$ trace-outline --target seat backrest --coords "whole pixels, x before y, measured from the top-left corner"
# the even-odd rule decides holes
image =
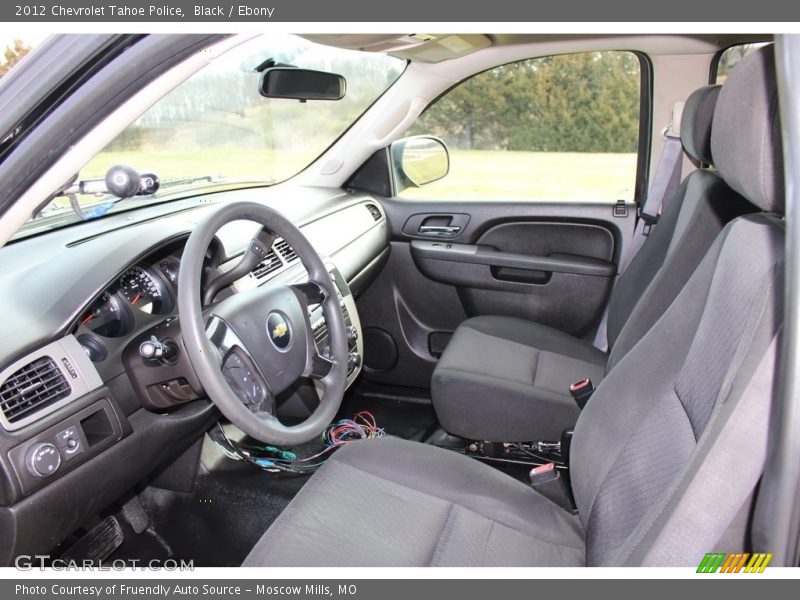
[[[619,279],[609,301],[607,332],[610,354],[607,369],[613,368],[631,349],[662,315],[686,283],[724,226],[734,218],[753,210],[752,205],[726,185],[716,172],[710,169],[700,168],[689,174],[671,199],[652,232],[628,267]],[[714,164],[711,149],[712,119],[721,87],[717,85],[699,88],[687,99],[681,123],[681,139],[685,152],[697,163]]]
[[[574,434],[571,455],[573,491],[587,538],[587,563],[591,565],[637,564],[646,544],[649,550],[667,527],[676,527],[674,516],[681,502],[690,501],[688,481],[695,477],[710,444],[718,442],[741,398],[752,376],[775,346],[774,341],[782,321],[784,235],[782,165],[772,47],[766,47],[745,58],[731,73],[719,97],[712,132],[712,146],[718,169],[725,182],[764,212],[738,217],[725,227],[678,296],[652,328],[603,380],[579,418]],[[756,481],[745,482],[738,472],[719,472],[701,481],[706,497],[715,498],[714,505],[697,506],[698,521],[691,534],[669,539],[686,539],[686,552],[670,555],[663,562],[697,566],[705,551],[710,551],[753,491]],[[744,428],[738,447],[728,448],[730,454],[755,452],[766,446],[766,426],[760,417]],[[771,385],[756,390],[761,416],[769,413]]]

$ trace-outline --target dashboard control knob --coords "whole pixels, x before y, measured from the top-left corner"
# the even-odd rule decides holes
[[[51,443],[39,443],[31,447],[26,456],[26,465],[29,472],[36,477],[48,477],[52,475],[57,471],[61,464],[61,454],[55,445]]]
[[[347,326],[346,331],[347,338],[349,345],[351,345],[356,342],[358,338],[358,334],[357,330],[354,326],[350,325],[351,326]]]
[[[142,342],[139,347],[139,353],[141,357],[147,360],[155,360],[164,362],[168,362],[174,359],[177,355],[177,346],[173,341],[168,339],[163,341],[159,340],[156,336],[151,336],[151,338]]]
[[[360,356],[356,353],[350,353],[348,363],[348,372],[352,372],[354,370],[360,365],[361,361]]]

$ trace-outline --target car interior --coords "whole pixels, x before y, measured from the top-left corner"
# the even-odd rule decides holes
[[[193,35],[61,35],[47,39],[0,80],[0,307],[0,566],[26,554],[79,562],[191,560],[195,566],[479,567],[697,566],[707,552],[771,552],[775,501],[765,467],[776,416],[786,301],[786,178],[775,43],[771,35],[316,34],[274,37]]]

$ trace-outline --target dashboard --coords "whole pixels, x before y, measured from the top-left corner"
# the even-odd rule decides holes
[[[0,565],[21,553],[45,552],[168,460],[174,459],[200,437],[219,415],[207,398],[183,351],[176,297],[183,248],[194,225],[217,204],[239,200],[262,201],[279,210],[298,225],[326,263],[338,290],[347,325],[350,357],[348,386],[357,378],[364,355],[355,298],[371,283],[389,256],[389,231],[385,215],[374,197],[335,190],[291,189],[288,202],[285,187],[223,192],[113,216],[11,244],[0,250],[0,302],[12,317],[0,322],[0,538],[13,543],[0,545]],[[279,237],[256,268],[214,293],[214,301],[271,281],[294,283],[304,281],[307,273],[292,249]],[[243,220],[223,226],[208,249],[204,265],[203,286],[233,269],[260,226]],[[310,306],[309,314],[318,351],[326,352],[327,330],[320,306]],[[152,360],[153,344],[171,347],[169,360]],[[308,399],[279,398],[287,407],[308,406]],[[69,510],[63,510],[64,497],[70,500]]]

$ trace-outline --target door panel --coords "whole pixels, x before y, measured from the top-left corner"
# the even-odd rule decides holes
[[[387,357],[364,376],[384,383],[428,387],[434,366],[451,333],[464,318],[480,315],[509,315],[536,321],[592,341],[635,221],[635,198],[641,199],[646,189],[650,122],[650,65],[646,57],[627,51],[596,51],[535,57],[489,69],[461,81],[424,110],[408,134],[438,137],[449,146],[448,175],[424,187],[407,186],[397,170],[372,185],[364,175],[359,183],[391,197],[381,201],[392,227],[392,259],[359,305],[362,321],[385,332],[366,345],[366,363]],[[384,155],[382,164],[396,168]]]
[[[408,242],[392,241],[388,262],[376,279],[357,300],[364,341],[364,378],[376,382],[428,389],[436,358],[430,351],[430,342],[441,344],[437,332],[451,333],[467,316],[462,306],[456,287],[439,283],[424,277],[414,263]]]
[[[501,224],[491,228],[479,237],[475,246],[448,242],[411,241],[411,252],[421,273],[433,280],[457,286],[462,304],[469,316],[485,314],[508,314],[542,323],[577,336],[586,335],[599,317],[616,271],[613,261],[614,239],[609,229],[600,225],[579,223],[522,221]]]
[[[365,378],[382,383],[427,388],[438,356],[452,331],[466,318],[481,315],[510,315],[539,322],[590,340],[599,322],[616,273],[619,258],[632,234],[634,210],[630,202],[623,210],[607,203],[469,202],[382,199],[382,204],[392,227],[391,257],[375,283],[357,301],[365,331]],[[433,215],[440,219],[456,215],[461,229],[453,236],[430,235],[419,227]]]

